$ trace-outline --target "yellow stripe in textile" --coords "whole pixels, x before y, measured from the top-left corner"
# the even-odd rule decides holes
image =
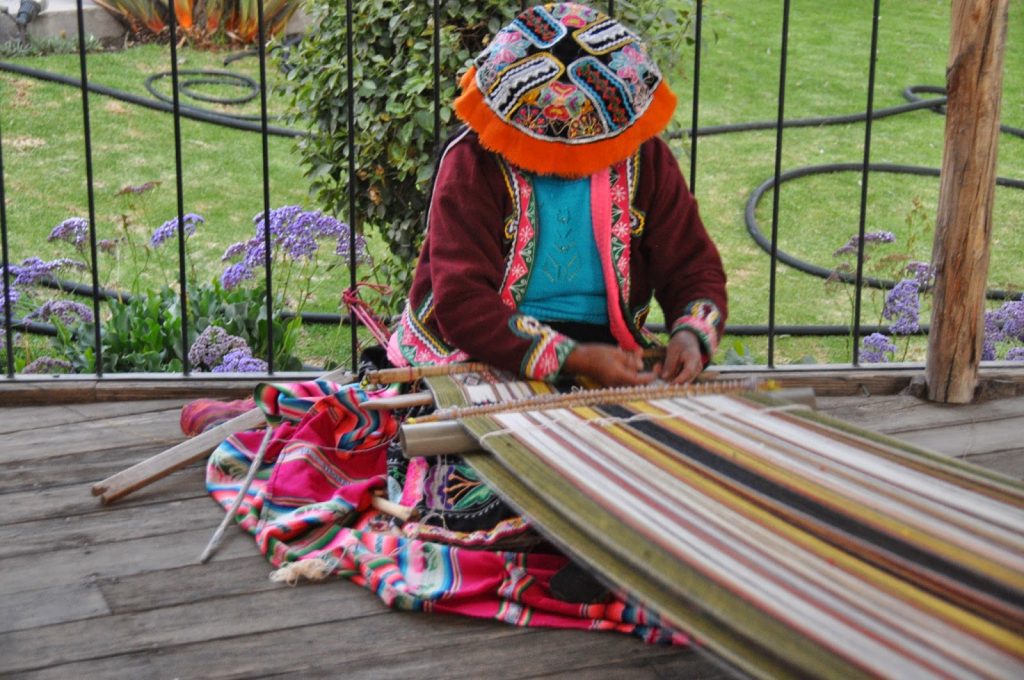
[[[952,604],[927,592],[835,547],[812,534],[776,516],[678,458],[671,449],[654,440],[620,425],[607,425],[606,431],[638,454],[710,498],[730,507],[746,517],[847,572],[924,612],[948,622],[960,632],[984,640],[1014,656],[1021,657],[1024,646],[1024,637]],[[632,403],[627,407],[653,413],[659,412],[644,403]],[[579,410],[580,415],[592,418],[602,418],[603,414]]]
[[[659,420],[660,425],[683,437],[700,444],[709,450],[724,456],[732,462],[741,465],[761,477],[857,519],[863,523],[917,545],[954,563],[962,564],[995,580],[1006,583],[1019,590],[1024,590],[1024,574],[980,557],[976,553],[964,551],[962,547],[939,539],[917,528],[895,520],[858,503],[852,503],[846,498],[805,479],[797,479],[790,473],[760,459],[743,449],[723,441],[721,437],[689,421],[684,422],[677,418]],[[643,402],[634,402],[628,405],[642,413],[659,416],[663,411]]]
[[[874,441],[866,437],[839,432],[803,418],[803,413],[779,413],[774,416],[792,425],[829,438],[846,446],[851,446],[880,459],[937,482],[930,497],[932,501],[939,498],[948,511],[943,513],[943,520],[970,532],[1019,555],[1024,553],[1024,535],[1018,531],[1007,531],[1016,523],[1009,517],[1001,526],[986,520],[973,511],[980,504],[973,504],[969,507],[954,502],[938,490],[944,486],[952,486],[964,493],[983,496],[979,501],[1002,504],[1009,508],[1016,508],[1018,499],[1001,488],[991,485],[985,480],[970,477],[962,470],[930,464],[930,459],[919,458],[879,441]],[[921,511],[932,513],[935,509],[929,505],[914,503]],[[892,495],[892,491],[878,489],[880,493]],[[899,495],[902,500],[911,501],[904,495]]]
[[[577,428],[551,411],[498,417],[506,427],[530,423],[536,426],[528,431],[516,426],[516,437],[525,437],[534,453],[558,469],[565,467],[574,483],[583,486],[611,512],[622,516],[633,530],[646,535],[651,547],[644,550],[645,560],[654,548],[667,550],[678,563],[696,571],[708,584],[687,592],[709,606],[707,593],[711,583],[736,600],[727,608],[717,612],[737,628],[780,651],[816,676],[824,669],[811,670],[806,664],[818,663],[798,641],[809,643],[822,652],[875,673],[885,663],[911,674],[933,667],[922,655],[897,654],[891,645],[838,610],[851,610],[850,604],[839,603],[834,593],[825,593],[820,582],[815,584],[805,579],[801,596],[791,590],[797,583],[791,575],[784,575],[766,551],[713,521],[718,513],[733,514],[725,505],[708,503],[708,499],[678,479],[655,474],[650,463],[603,431],[592,430],[566,450],[559,450],[557,440]],[[629,443],[650,454],[658,449],[640,438]],[[601,414],[582,408],[571,410],[583,420]],[[755,615],[775,622],[770,626],[751,627]],[[873,628],[890,628],[881,619],[875,619]],[[635,499],[634,492],[646,493],[647,501]],[[832,603],[823,606],[818,598],[824,594]],[[552,448],[548,451],[543,441],[550,440]]]
[[[832,491],[912,525],[923,526],[938,538],[955,544],[1020,573],[1024,573],[1024,512],[999,501],[883,456],[874,455],[873,445],[850,440],[826,430],[806,427],[803,421],[789,420],[781,411],[750,408],[737,398],[711,397],[684,401],[658,401],[657,405],[672,413],[681,413],[683,418],[718,425],[747,450],[759,452],[759,457],[808,481],[816,481]]]
[[[576,525],[590,532],[610,551],[631,562],[634,573],[646,573],[648,578],[654,578],[664,597],[685,599],[690,607],[695,604],[710,614],[712,626],[704,628],[701,620],[685,619],[679,622],[688,627],[690,632],[702,638],[738,666],[763,677],[786,677],[778,667],[768,672],[740,646],[723,649],[717,645],[715,620],[722,622],[784,659],[799,671],[796,677],[868,677],[865,671],[850,661],[792,631],[782,622],[718,583],[706,574],[662,551],[645,539],[634,539],[623,520],[598,505],[595,499],[566,483],[560,473],[551,469],[550,462],[542,461],[498,420],[500,414],[467,418],[461,422],[478,438],[500,430],[501,434],[488,437],[480,443],[539,493],[563,516],[572,518]],[[658,600],[648,603],[657,610]],[[503,414],[519,416],[527,414]]]
[[[951,481],[963,484],[970,483],[978,487],[979,492],[1018,507],[1024,507],[1024,482],[961,460],[941,455],[876,432],[864,430],[845,422],[811,410],[802,410],[789,415],[830,432],[837,431],[851,437],[856,441],[869,441],[891,449],[901,459],[916,467],[930,471],[934,470],[950,477]],[[768,397],[756,394],[747,394],[745,398],[760,404],[767,403]]]

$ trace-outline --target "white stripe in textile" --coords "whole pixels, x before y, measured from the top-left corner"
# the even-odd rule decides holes
[[[975,493],[958,485],[879,456],[866,455],[863,450],[834,440],[814,430],[793,425],[775,414],[761,410],[746,408],[729,411],[729,416],[755,426],[766,432],[776,432],[783,428],[798,435],[803,445],[839,464],[859,469],[881,480],[892,483],[901,482],[903,489],[971,515],[1008,528],[1013,531],[1016,539],[1024,542],[1024,535],[1020,530],[1024,525],[1024,509],[1013,508],[987,496]],[[729,400],[715,399],[716,394],[703,399],[718,413],[722,413],[719,405]],[[893,479],[893,473],[901,474],[897,480]],[[848,457],[851,451],[860,455]]]
[[[858,483],[842,473],[844,469],[860,472],[872,466],[868,458],[879,458],[856,448],[824,437],[819,437],[782,419],[762,423],[760,428],[752,428],[740,418],[723,416],[723,410],[695,412],[685,400],[659,400],[651,403],[694,427],[706,431],[713,422],[722,428],[715,430],[715,437],[777,468],[825,487],[864,506],[947,541],[984,555],[993,561],[1018,571],[1024,570],[1024,553],[1007,547],[1004,543],[1021,541],[1020,534],[1000,532],[1001,543],[985,540],[985,535],[993,532],[993,527],[981,525],[976,518],[928,498],[908,495],[908,490],[884,477],[866,471]],[[888,464],[883,470],[893,479],[903,480],[909,477],[929,477],[909,468]],[[831,447],[839,449],[840,453],[822,451]],[[710,397],[695,397],[690,401],[697,402]],[[978,499],[993,500],[973,493]]]
[[[586,433],[586,444],[594,455],[564,442],[578,440],[576,431],[587,426],[579,422],[569,425],[558,421],[566,416],[564,410],[528,414],[505,414],[494,419],[513,431],[542,459],[586,490],[588,495],[656,542],[710,576],[801,633],[856,663],[905,677],[944,674],[927,659],[934,659],[942,649],[925,647],[883,621],[866,615],[847,600],[814,582],[786,570],[761,547],[745,539],[749,523],[733,511],[691,490],[685,483],[670,477],[603,433],[590,428]],[[678,504],[671,507],[628,491],[627,484],[638,490],[655,486],[661,499],[672,499]],[[707,519],[708,513],[721,517],[723,522],[695,524],[684,515],[689,512]],[[955,673],[966,678],[974,673],[947,656],[944,664],[961,666]],[[827,574],[828,564],[806,552],[799,559],[808,559]],[[788,559],[801,549],[788,543],[781,552]],[[650,513],[652,503],[659,506],[660,513]],[[898,644],[902,649],[895,652],[891,647]]]

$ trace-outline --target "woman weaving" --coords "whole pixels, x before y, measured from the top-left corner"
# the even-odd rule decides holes
[[[499,32],[465,75],[453,108],[466,126],[441,150],[432,190],[425,238],[406,309],[388,347],[388,359],[397,366],[461,362],[470,357],[533,379],[552,380],[564,374],[586,376],[606,385],[642,384],[658,378],[683,384],[695,378],[714,353],[726,314],[725,276],[718,253],[700,220],[696,204],[667,145],[656,137],[671,119],[676,100],[638,37],[614,20],[584,5],[561,3],[530,8]],[[654,341],[643,328],[652,293],[663,309],[671,335],[663,363],[645,373],[640,350]]]
[[[614,385],[642,384],[657,378],[642,369],[640,348],[653,342],[641,329],[652,291],[674,324],[660,378],[678,382],[693,380],[715,349],[725,312],[725,279],[718,254],[697,215],[696,206],[666,145],[654,137],[670,119],[675,100],[636,37],[607,16],[579,4],[554,4],[530,8],[499,33],[466,76],[456,110],[468,127],[446,144],[438,164],[427,222],[428,231],[405,313],[389,343],[388,356],[395,365],[445,364],[474,358],[530,378],[550,380],[572,373]],[[290,386],[265,386],[257,396],[268,416],[281,420],[262,475],[244,495],[239,484],[266,435],[256,432],[230,438],[210,458],[207,487],[226,508],[242,497],[236,516],[286,578],[344,574],[376,591],[385,602],[399,608],[459,613],[519,624],[632,632],[650,641],[683,643],[687,636],[661,625],[657,616],[604,589],[549,545],[458,456],[406,459],[396,439],[397,420],[390,412],[363,410],[363,389],[316,382]],[[382,492],[409,512],[407,520],[385,519],[372,509],[371,497]]]

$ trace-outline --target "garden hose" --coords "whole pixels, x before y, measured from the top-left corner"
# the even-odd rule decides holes
[[[214,124],[233,129],[255,132],[262,132],[262,127],[258,118],[226,114],[188,105],[179,105],[178,112],[184,118]],[[88,83],[88,91],[110,97],[117,100],[162,112],[174,113],[174,106],[159,97],[155,100],[105,86]],[[81,88],[81,83],[79,79],[52,72],[32,68],[8,62],[0,61],[0,70],[40,80]],[[306,132],[275,126],[267,126],[267,133],[272,136],[291,137],[304,137]],[[167,74],[157,74],[146,81],[148,83]],[[237,76],[238,81],[247,78],[244,76]]]

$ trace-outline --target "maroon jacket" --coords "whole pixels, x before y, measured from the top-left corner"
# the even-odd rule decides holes
[[[481,147],[474,132],[467,130],[448,144],[441,157],[431,197],[426,234],[406,309],[389,345],[388,357],[397,365],[446,363],[474,358],[534,379],[554,378],[576,342],[517,310],[531,273],[536,243],[537,222],[530,175]],[[652,344],[653,339],[642,329],[653,293],[670,323],[670,330],[691,329],[700,338],[707,361],[716,347],[726,317],[726,279],[718,253],[698,215],[697,205],[680,172],[677,161],[664,142],[656,137],[644,143],[634,156],[591,178],[592,216],[607,289],[612,333],[622,347]]]

